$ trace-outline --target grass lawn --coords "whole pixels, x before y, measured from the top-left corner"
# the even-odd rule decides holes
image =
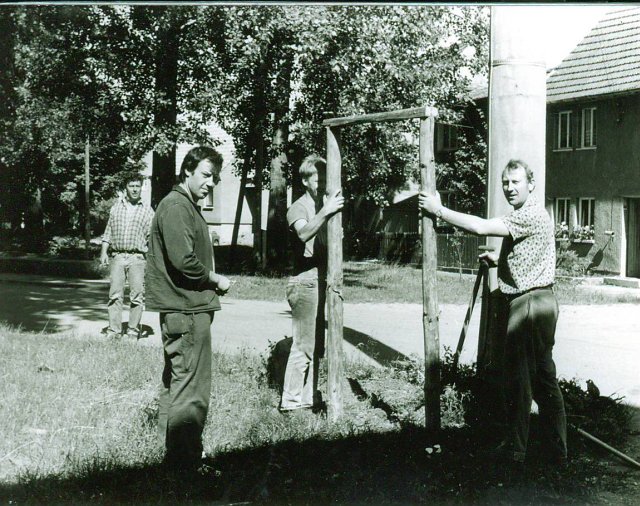
[[[355,303],[371,302],[386,303],[422,303],[422,273],[419,267],[407,265],[366,262],[345,262],[343,267],[344,281],[344,302]],[[575,281],[558,278],[556,285],[556,291],[560,304],[604,304],[640,302],[640,291],[629,291],[622,294],[581,285]],[[233,274],[229,277],[235,281],[229,295],[235,298],[278,301],[284,300],[287,277],[252,276]],[[475,276],[449,272],[437,271],[438,303],[453,304],[468,304],[472,292]]]
[[[304,411],[282,416],[276,409],[279,394],[269,386],[268,358],[250,354],[214,355],[212,404],[203,440],[211,473],[204,477],[169,474],[160,466],[162,450],[155,433],[157,414],[156,394],[162,366],[162,349],[108,341],[98,336],[28,334],[3,327],[0,331],[0,504],[227,504],[236,503],[303,504],[601,504],[604,497],[612,504],[635,504],[640,490],[634,471],[614,466],[571,434],[572,460],[567,468],[555,472],[536,460],[540,448],[532,445],[533,460],[520,477],[487,458],[485,451],[497,442],[494,428],[483,415],[488,406],[475,403],[463,385],[473,377],[472,368],[464,370],[457,388],[446,389],[442,401],[444,431],[435,439],[422,430],[420,365],[406,362],[384,370],[352,362],[346,366],[344,416],[334,425],[323,416]],[[625,431],[621,418],[602,426]],[[605,436],[621,446],[625,440],[614,433]],[[583,404],[587,398],[575,390],[572,395]],[[321,371],[321,390],[325,390],[326,371]],[[600,423],[606,421],[604,412],[599,412]],[[588,422],[585,409],[578,415]]]

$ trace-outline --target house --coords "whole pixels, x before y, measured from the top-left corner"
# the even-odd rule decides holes
[[[239,176],[234,172],[235,154],[235,148],[231,136],[215,124],[211,124],[206,128],[212,138],[217,139],[220,143],[216,148],[223,157],[223,164],[219,182],[209,194],[199,203],[203,216],[208,224],[210,232],[215,233],[221,245],[230,244],[232,236],[241,181]],[[238,245],[253,246],[253,215],[255,211],[250,204],[249,191],[247,191],[243,200],[238,236]],[[150,177],[153,167],[151,152],[146,155],[144,161],[146,168],[143,172],[146,177],[142,192],[142,199],[149,204],[151,200],[151,186]],[[176,154],[176,175],[179,174],[180,167],[186,154],[194,145],[182,143],[177,145]],[[266,228],[269,191],[264,189],[261,196],[262,200],[262,215],[260,219],[260,227],[264,232]],[[291,191],[288,190],[288,205],[291,201]]]
[[[547,78],[546,197],[552,201],[553,216],[563,240],[570,241],[570,247],[587,260],[592,271],[640,278],[640,7],[632,7],[606,15]]]

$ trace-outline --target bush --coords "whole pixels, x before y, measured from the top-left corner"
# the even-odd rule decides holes
[[[90,243],[88,253],[85,244],[85,240],[77,237],[69,236],[54,236],[48,243],[45,255],[53,258],[74,259],[93,258],[97,256],[100,250],[100,245],[96,244]]]
[[[570,423],[606,441],[614,444],[623,442],[628,434],[632,416],[631,408],[623,403],[623,397],[613,397],[601,396],[598,388],[591,380],[587,380],[585,389],[575,377],[569,380],[561,379],[559,385],[564,398],[566,412]]]
[[[589,259],[579,257],[575,251],[569,249],[568,243],[563,243],[557,248],[556,255],[556,268],[560,274],[563,274],[571,276],[582,276],[586,274],[590,263]]]

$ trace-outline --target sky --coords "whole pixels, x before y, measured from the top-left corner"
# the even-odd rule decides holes
[[[607,12],[617,9],[630,8],[632,5],[611,4],[607,5],[601,4],[577,5],[546,5],[540,4],[533,11],[538,19],[531,19],[536,25],[545,27],[545,32],[540,38],[547,68],[551,68],[557,66],[604,16]]]

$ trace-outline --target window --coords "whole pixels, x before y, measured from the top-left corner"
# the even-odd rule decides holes
[[[592,228],[594,224],[594,215],[595,199],[591,198],[579,198],[578,217],[578,225],[583,228],[586,227]]]
[[[581,147],[584,148],[589,148],[596,147],[596,108],[585,108],[582,110],[581,131],[581,140],[582,138]]]
[[[437,151],[453,151],[457,149],[458,145],[457,130],[456,126],[447,124],[437,124]]]
[[[568,226],[569,224],[570,200],[569,198],[556,198],[555,209],[555,218],[556,224],[561,224],[563,223]]]
[[[209,210],[213,209],[214,205],[214,192],[212,187],[209,191],[203,200],[203,209],[208,210]]]
[[[573,146],[573,141],[571,123],[571,111],[562,111],[557,114],[556,127],[556,149],[569,149]]]

